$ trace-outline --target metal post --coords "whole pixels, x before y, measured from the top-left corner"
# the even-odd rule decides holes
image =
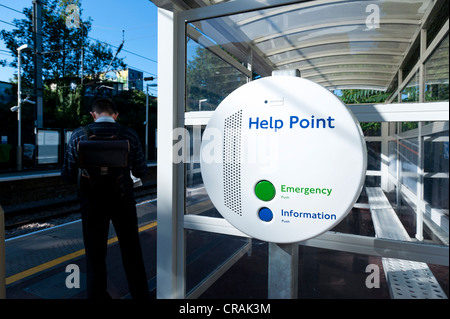
[[[396,169],[397,167],[396,174],[396,205],[397,211],[399,211],[401,207],[401,189],[402,185],[401,180],[401,174],[402,166],[401,168],[402,163],[400,159],[400,147],[399,142],[400,142],[398,137],[396,137],[397,142],[396,145]],[[398,71],[398,86],[400,86],[403,81],[403,69],[400,68]],[[401,132],[402,123],[401,122],[397,122],[397,129],[396,134],[400,134]],[[400,90],[398,93],[397,99],[398,103],[402,103],[402,94]]]
[[[247,68],[250,72],[250,76],[247,79],[247,83],[252,81],[253,79],[253,51],[250,47],[249,52],[247,58]]]
[[[0,299],[5,299],[6,297],[6,276],[5,255],[5,238],[4,217],[4,212],[0,204]]]
[[[396,146],[396,168],[397,166],[396,175],[396,180],[397,184],[396,193],[396,207],[398,212],[400,211],[401,207],[401,199],[402,177],[402,162],[400,152],[400,142],[399,137],[396,137],[397,141]],[[401,122],[397,122],[397,132],[398,136],[401,132],[402,128],[401,126],[402,124]]]
[[[425,101],[425,56],[427,45],[426,46],[427,38],[427,30],[425,29],[421,29],[420,34],[420,56],[419,77],[419,103],[424,103]]]
[[[385,122],[382,122],[381,125],[381,188],[385,191],[389,192],[390,191],[389,184],[389,166],[388,168],[389,162],[388,164],[389,152],[388,146],[389,140],[389,123]]]
[[[417,170],[417,189],[416,196],[417,194],[416,213],[416,233],[415,237],[420,241],[423,241],[423,211],[421,203],[422,203],[424,195],[424,177],[424,165],[423,142],[424,140],[422,136],[422,121],[418,121],[418,147]],[[425,103],[425,57],[427,36],[426,29],[421,29],[420,38],[420,55],[419,78],[419,103]]]
[[[83,24],[80,19],[81,33],[81,53],[80,51],[81,56],[80,58],[81,62],[80,79],[81,88],[83,88],[84,80],[84,24]]]
[[[148,161],[149,141],[148,137],[149,129],[149,87],[153,85],[146,83],[146,111],[145,130],[145,160]],[[150,77],[145,77],[144,76],[143,81],[147,81],[154,80],[154,77],[152,76]]]
[[[149,110],[148,99],[149,101],[148,94],[149,84],[146,84],[146,111],[145,130],[145,160],[147,163],[148,159],[148,152],[149,148],[148,141],[148,136],[149,118]]]
[[[298,296],[298,244],[281,244],[269,243],[269,256],[268,279],[268,299],[296,299]]]
[[[20,171],[22,170],[22,156],[21,135],[21,101],[22,103],[21,94],[21,50],[19,47],[18,52],[18,77],[17,104],[18,102],[17,107],[18,107],[17,111],[18,125],[18,132],[17,151],[17,170]]]
[[[184,54],[184,43],[185,39],[184,21],[179,21],[177,14],[160,8],[158,12],[158,80],[159,90],[157,122],[158,131],[157,176],[157,190],[158,196],[157,219],[158,224],[157,243],[157,299],[181,299],[186,297],[185,284],[185,256],[184,215],[184,196],[185,192],[184,185],[184,163],[174,163],[173,158],[174,153],[173,144],[175,129],[184,126],[184,100],[179,97],[178,90],[180,82],[184,82],[184,76],[179,74],[184,71],[183,64],[179,65],[178,61],[185,61],[177,55]]]
[[[415,236],[417,240],[422,241],[424,240],[423,233],[423,210],[421,204],[423,200],[424,188],[423,182],[424,182],[423,178],[424,174],[423,175],[424,169],[423,143],[422,130],[422,123],[420,120],[418,123],[418,146],[417,169],[417,189],[416,196],[417,194],[416,209],[416,234]]]
[[[21,95],[21,54],[23,51],[30,50],[31,48],[28,44],[24,44],[17,48],[18,54],[18,85],[17,94],[18,102],[17,106],[18,120],[18,132],[17,155],[17,170],[20,171],[22,170],[22,162],[21,129],[21,106],[22,102]],[[11,110],[13,111],[13,107]]]
[[[268,281],[268,299],[295,299],[298,295],[298,243],[284,244],[269,243]],[[297,70],[276,70],[272,72],[272,76],[293,76],[300,77],[300,71],[296,69]]]
[[[33,26],[34,50],[35,54],[34,59],[35,63],[34,78],[35,79],[34,92],[36,95],[36,128],[43,128],[43,90],[42,67],[43,64],[42,53],[42,4],[40,0],[33,0]]]
[[[403,69],[400,68],[398,71],[397,81],[398,85],[398,86],[402,86],[401,85],[403,81]],[[402,95],[400,90],[397,95],[397,101],[398,103],[402,103]]]

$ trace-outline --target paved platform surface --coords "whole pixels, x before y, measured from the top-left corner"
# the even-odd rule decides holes
[[[6,240],[6,299],[32,299],[36,298],[51,299],[85,298],[84,275],[85,271],[84,250],[82,235],[81,220],[73,222]],[[141,240],[149,281],[149,289],[154,292],[156,285],[156,199],[138,204],[137,208],[138,214]],[[110,228],[107,262],[109,280],[108,287],[113,298],[127,298],[128,291],[124,273],[121,264],[120,251],[112,224]],[[68,265],[77,265],[80,271],[80,288],[67,288],[66,280],[73,271],[65,272]]]

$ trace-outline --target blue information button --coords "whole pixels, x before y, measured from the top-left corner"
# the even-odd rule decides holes
[[[272,220],[273,219],[273,215],[272,211],[268,208],[265,207],[260,209],[258,214],[260,219],[263,221],[268,222]]]

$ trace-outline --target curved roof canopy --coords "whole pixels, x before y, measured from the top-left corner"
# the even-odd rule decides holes
[[[443,2],[432,0],[317,0],[313,1],[301,1],[292,4],[191,22],[191,26],[214,43],[220,46],[242,62],[248,61],[249,54],[253,56],[252,64],[253,70],[262,75],[269,75],[272,70],[287,69],[300,69],[301,76],[316,82],[329,89],[354,88],[376,89],[386,91],[396,80],[398,70],[404,66],[412,51],[420,46],[420,30],[429,19],[436,15],[439,8],[434,4]],[[212,5],[228,1],[222,0],[154,0],[154,4],[166,8],[170,5],[175,5],[183,10]]]

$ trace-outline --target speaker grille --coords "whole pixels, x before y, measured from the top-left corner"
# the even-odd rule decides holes
[[[242,115],[242,110],[241,110],[226,118],[224,122],[223,149],[223,172],[224,194],[224,205],[237,214],[242,216],[241,197],[241,137]]]

